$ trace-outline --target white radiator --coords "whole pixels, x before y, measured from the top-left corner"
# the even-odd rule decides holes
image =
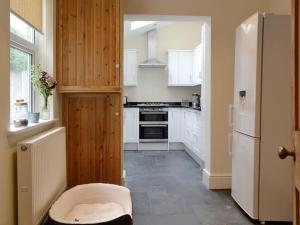
[[[18,144],[17,149],[18,184],[18,225],[39,225],[53,202],[66,188],[66,141],[65,128],[55,128],[40,134],[29,139],[25,140]]]

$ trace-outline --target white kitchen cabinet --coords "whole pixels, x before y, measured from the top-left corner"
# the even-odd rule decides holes
[[[168,53],[168,70],[169,80],[168,85],[171,86],[193,86],[193,51],[191,50],[169,50]]]
[[[203,45],[201,44],[194,49],[193,54],[193,82],[191,82],[195,85],[199,85],[202,84],[203,70],[203,62],[204,64],[203,57],[203,53],[204,53],[203,49]]]
[[[169,120],[169,134],[169,142],[183,142],[183,110],[180,108],[169,108],[169,114],[168,112]]]
[[[193,50],[168,50],[168,71],[169,81],[168,86],[193,86],[200,85],[202,82],[203,55],[203,48],[202,43]]]
[[[201,115],[201,112],[196,110],[190,109],[184,109],[183,112],[184,129],[183,133],[183,141],[185,145],[197,155],[200,157],[204,156],[203,155],[203,136],[202,132],[203,128],[203,123]]]
[[[124,143],[138,143],[139,141],[139,108],[124,108]]]
[[[138,65],[137,54],[137,50],[135,49],[125,49],[124,52],[124,85],[127,86],[137,86],[138,74]]]
[[[179,73],[178,69],[179,61],[179,56],[177,51],[173,50],[169,50],[168,53],[168,85],[170,86],[174,86],[179,83],[178,75]]]

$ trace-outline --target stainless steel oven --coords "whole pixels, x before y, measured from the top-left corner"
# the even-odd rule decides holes
[[[167,108],[141,108],[140,113],[140,122],[168,122],[168,113]]]
[[[141,143],[157,142],[168,142],[168,124],[140,124],[140,141]]]
[[[140,122],[139,127],[140,141],[141,143],[158,142],[168,142],[168,108],[152,108],[148,107],[150,108],[140,108]]]

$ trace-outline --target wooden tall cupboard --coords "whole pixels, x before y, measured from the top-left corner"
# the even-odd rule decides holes
[[[57,51],[57,66],[59,86],[60,92],[117,92],[121,90],[121,55],[120,55],[122,27],[121,20],[121,0],[58,0],[57,9],[58,20]]]
[[[118,94],[76,94],[65,94],[64,99],[64,122],[67,129],[67,157],[68,185],[73,186],[79,184],[99,182],[112,183],[119,184],[121,175],[121,144],[119,140],[121,131],[121,119],[119,115],[120,99]]]
[[[121,184],[122,168],[122,125],[123,111],[122,107],[123,65],[123,55],[122,33],[123,27],[122,0],[57,0],[57,66],[58,90],[63,96],[63,123],[67,131],[67,154],[68,188],[80,184],[99,182]]]

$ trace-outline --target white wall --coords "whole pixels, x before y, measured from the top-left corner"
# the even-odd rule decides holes
[[[37,129],[33,131],[18,135],[10,136],[6,135],[9,129],[9,84],[10,80],[9,47],[10,42],[9,21],[9,0],[1,0],[0,3],[0,72],[0,119],[0,225],[17,225],[17,188],[16,157],[16,142],[24,139],[51,128],[55,125],[51,125]],[[47,65],[47,70],[55,75],[54,65],[55,65],[53,60],[55,53],[53,46],[55,46],[55,38],[46,38],[47,48],[47,54],[44,55],[44,64]],[[55,0],[45,0],[49,10],[46,14],[48,18],[47,26],[48,36],[56,30],[53,28],[55,19],[53,16],[51,11],[55,8]],[[57,118],[59,114],[59,111],[56,106],[55,117]],[[57,100],[55,95],[54,101],[56,104]]]
[[[227,134],[232,130],[227,126],[228,114],[228,105],[233,102],[234,57],[235,29],[241,22],[257,11],[265,11],[268,7],[268,1],[264,0],[228,0],[224,1],[216,0],[187,0],[183,1],[177,0],[154,0],[150,1],[144,0],[126,0],[124,3],[124,10],[125,14],[141,14],[164,15],[206,16],[211,16],[211,32],[212,36],[211,45],[211,119],[211,141],[210,139],[211,149],[204,149],[210,156],[209,158],[210,162],[206,162],[207,178],[208,186],[217,188],[230,187],[231,162],[231,158],[228,153],[227,144]]]
[[[138,86],[134,87],[125,87],[124,94],[129,97],[129,101],[180,101],[183,99],[190,99],[192,94],[201,92],[201,86],[191,87],[168,87],[168,73],[167,69],[147,68],[139,68],[138,73]],[[191,50],[201,43],[201,27],[203,23],[199,21],[194,22],[176,22],[170,25],[157,29],[157,37],[158,59],[167,64],[168,60],[167,53],[168,49],[172,49]],[[147,58],[147,34],[143,34],[125,40],[125,48],[138,49],[138,62],[144,62]]]
[[[0,225],[8,225],[15,224],[15,212],[16,192],[15,185],[16,185],[14,173],[15,173],[15,164],[14,166],[15,155],[14,151],[9,148],[8,142],[6,137],[6,133],[8,129],[9,119],[9,4],[9,0],[1,0],[0,3],[0,69],[0,102],[1,108],[0,115]]]

